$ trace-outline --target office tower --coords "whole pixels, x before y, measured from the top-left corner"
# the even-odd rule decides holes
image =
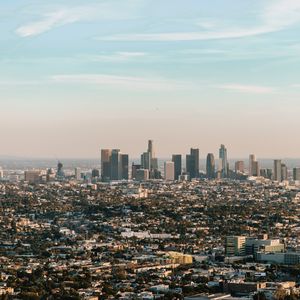
[[[176,154],[172,155],[172,162],[174,162],[174,179],[177,180],[178,180],[180,175],[181,175],[182,171],[182,156],[179,154]]]
[[[256,176],[254,177],[260,176],[260,170],[258,161],[253,161],[252,164],[252,176]]]
[[[288,179],[288,170],[286,165],[285,164],[281,164],[281,181],[289,180]]]
[[[219,156],[220,162],[219,166],[220,168],[221,178],[225,178],[228,177],[229,173],[229,168],[227,156],[227,151],[226,147],[222,144],[219,150]]]
[[[79,180],[77,181],[81,180],[81,170],[79,168],[75,168],[75,180]]]
[[[274,160],[274,166],[273,179],[276,181],[280,182],[282,178],[281,169],[281,160]]]
[[[153,140],[148,140],[148,145],[147,152],[144,152],[141,156],[141,165],[143,169],[145,169],[149,170],[149,175],[151,179],[158,179],[162,176],[160,176],[160,172],[158,170],[158,159],[155,157],[154,146]]]
[[[299,168],[294,168],[293,171],[293,180],[298,181],[300,181],[300,168],[298,167]]]
[[[153,140],[148,140],[148,147],[147,151],[150,155],[149,162],[150,160],[150,170],[153,170],[158,169],[158,161],[156,157],[155,158],[154,144]]]
[[[142,168],[141,164],[138,164],[132,163],[132,170],[131,177],[133,180],[136,179],[137,170],[142,169]]]
[[[144,152],[141,156],[141,163],[142,169],[145,169],[150,170],[151,168],[151,156],[150,152]]]
[[[250,154],[249,157],[249,171],[248,169],[249,173],[248,172],[249,176],[256,176],[254,177],[260,176],[260,174],[259,163],[258,163],[254,154]]]
[[[129,158],[128,154],[121,154],[121,179],[128,180],[129,178]]]
[[[93,169],[92,172],[92,178],[99,178],[100,176],[100,171],[97,169]]]
[[[175,169],[174,162],[168,161],[164,163],[164,179],[167,181],[173,181],[174,179]]]
[[[41,179],[41,171],[37,170],[32,170],[28,171],[25,171],[24,177],[25,181],[26,181],[30,183],[39,183]]]
[[[215,162],[214,155],[211,153],[210,152],[207,156],[206,163],[206,174],[207,178],[211,179],[215,177]]]
[[[148,140],[148,151],[146,151],[150,153],[150,157],[151,159],[155,157],[154,146],[153,140]]]
[[[111,176],[111,168],[110,164],[111,150],[109,149],[102,149],[101,152],[101,177],[102,181],[109,181]]]
[[[268,178],[267,171],[267,169],[260,169],[260,176],[266,178]]]
[[[273,170],[268,168],[267,171],[267,177],[268,179],[272,179],[273,177]]]
[[[199,149],[195,149],[191,148],[190,153],[189,155],[186,155],[186,169],[189,174],[190,178],[191,179],[200,177],[199,176]]]
[[[243,174],[245,170],[244,167],[244,161],[239,161],[235,162],[235,173],[238,173]]]
[[[253,164],[256,160],[256,158],[254,154],[250,154],[249,157],[249,165],[248,172],[249,176],[254,176],[253,171]]]
[[[137,169],[136,172],[136,178],[134,178],[138,181],[144,181],[149,180],[149,170],[147,169]]]
[[[225,246],[225,251],[226,255],[231,256],[241,256],[245,255],[245,249],[246,237],[244,236],[228,236],[226,237]]]
[[[0,179],[3,179],[4,175],[2,168],[0,166]]]
[[[153,158],[152,157],[150,166],[152,170],[157,170],[158,168],[158,159],[157,158]]]
[[[110,180],[120,180],[121,178],[121,157],[120,150],[118,149],[113,149],[111,153],[110,161],[111,171]]]
[[[57,169],[56,177],[59,179],[63,179],[65,176],[63,168],[63,164],[60,162],[58,162]]]

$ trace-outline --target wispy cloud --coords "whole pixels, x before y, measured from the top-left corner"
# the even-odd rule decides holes
[[[230,84],[226,84],[217,86],[217,88],[232,91],[245,93],[258,94],[271,94],[275,92],[275,89],[271,87],[262,86],[252,85],[245,85],[234,83]]]
[[[16,29],[16,34],[22,37],[26,37],[35,36],[43,33],[58,27],[82,21],[101,20],[119,20],[133,18],[136,10],[139,6],[138,0],[128,0],[121,3],[119,1],[111,0],[112,1],[103,2],[98,4],[79,6],[75,6],[61,7],[50,12],[41,13],[39,17],[40,19],[36,21],[30,22],[21,26]],[[116,2],[118,5],[118,9],[116,9]]]
[[[63,74],[60,75],[55,75],[50,78],[54,81],[52,82],[67,84],[65,83],[76,84],[83,84],[96,85],[106,87],[114,87],[131,89],[138,90],[136,89],[157,90],[169,90],[191,88],[192,86],[191,84],[163,78],[131,77],[133,76],[122,76],[102,74]]]
[[[253,36],[270,33],[282,30],[299,22],[300,20],[300,1],[296,0],[275,0],[273,1],[269,1],[262,11],[259,15],[261,25],[250,27],[220,27],[216,28],[216,24],[213,22],[206,23],[197,22],[197,25],[203,28],[205,30],[190,32],[170,32],[148,33],[125,34],[103,37],[99,37],[100,40],[121,41],[164,41],[168,42],[175,41],[187,41],[204,40],[227,39],[250,37]]]
[[[99,62],[128,62],[134,60],[143,58],[147,56],[149,54],[145,52],[114,52],[116,53],[107,54],[103,54],[93,55],[83,56],[82,58],[90,61]]]
[[[41,20],[34,22],[29,23],[18,28],[17,28],[16,32],[19,36],[24,37],[34,36],[50,30],[57,27],[72,23],[87,19],[93,15],[94,13],[90,8],[86,7],[76,7],[78,8],[69,9],[65,8],[49,13],[43,15]]]

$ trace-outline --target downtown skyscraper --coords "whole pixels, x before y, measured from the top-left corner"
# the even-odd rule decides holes
[[[210,179],[215,178],[215,162],[214,155],[212,153],[208,153],[206,161],[206,174],[207,178],[209,178]]]
[[[186,155],[186,170],[190,177],[190,179],[197,178],[199,177],[199,149],[190,148],[190,154]]]
[[[102,181],[121,180],[128,180],[129,178],[129,158],[128,154],[122,154],[119,149],[102,149],[101,152],[101,175]]]
[[[174,176],[175,180],[179,180],[178,179],[182,172],[182,155],[180,154],[175,154],[173,155],[172,156],[172,162],[174,162]]]
[[[219,174],[221,178],[227,178],[229,174],[229,167],[227,155],[227,150],[226,148],[222,143],[219,150]]]

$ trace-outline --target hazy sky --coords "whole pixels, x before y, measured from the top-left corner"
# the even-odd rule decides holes
[[[148,137],[154,139],[157,156],[167,157],[174,153],[186,153],[191,146],[200,148],[200,154],[203,158],[208,151],[216,153],[221,143],[226,144],[230,157],[245,157],[254,152],[258,157],[300,157],[300,0],[292,0],[92,0],[10,0],[0,2],[0,136],[1,140],[0,155],[12,155],[36,157],[96,157],[100,155],[100,148],[118,148],[136,158],[145,149]]]

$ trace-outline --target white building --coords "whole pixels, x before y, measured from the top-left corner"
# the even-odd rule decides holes
[[[165,180],[170,181],[174,181],[175,179],[175,169],[174,162],[170,161],[168,161],[164,163],[164,176]]]

